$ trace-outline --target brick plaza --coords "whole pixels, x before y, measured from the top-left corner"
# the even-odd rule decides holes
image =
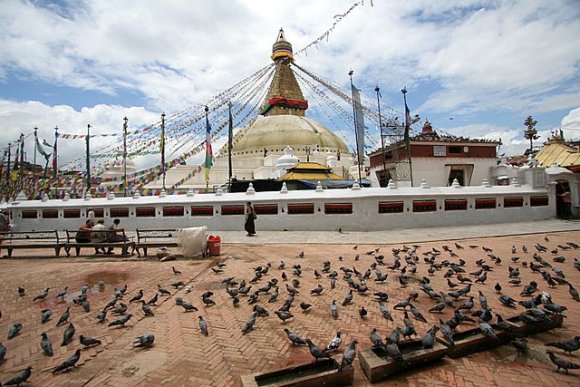
[[[239,385],[239,375],[272,370],[313,360],[306,347],[291,346],[282,329],[287,328],[321,346],[326,345],[338,329],[343,333],[343,350],[354,337],[359,341],[359,348],[369,346],[369,333],[375,326],[384,338],[397,326],[403,326],[403,312],[391,308],[413,292],[420,292],[416,305],[428,320],[427,324],[414,321],[419,338],[440,319],[449,319],[453,312],[449,307],[440,315],[426,312],[436,303],[419,290],[418,280],[428,275],[422,253],[435,248],[443,252],[437,261],[465,259],[467,273],[477,270],[475,260],[482,259],[494,267],[485,284],[474,284],[471,294],[476,296],[479,289],[487,296],[494,313],[511,316],[524,311],[523,306],[513,310],[500,305],[494,286],[498,281],[503,286],[502,292],[518,300],[527,299],[518,295],[524,286],[514,287],[508,284],[508,266],[521,268],[522,286],[535,279],[540,290],[549,292],[555,303],[568,307],[563,326],[552,331],[528,337],[528,355],[516,356],[516,349],[508,345],[455,360],[447,359],[435,364],[394,376],[387,381],[393,385],[464,386],[518,385],[539,386],[577,385],[580,372],[556,373],[546,354],[545,342],[574,338],[580,330],[580,310],[563,285],[550,289],[540,274],[522,266],[522,261],[531,262],[535,243],[539,243],[551,250],[569,242],[580,243],[580,231],[564,231],[497,237],[477,238],[415,243],[420,260],[414,279],[406,288],[401,288],[397,279],[400,273],[378,266],[389,278],[385,284],[374,283],[374,275],[367,281],[370,291],[365,295],[355,294],[353,305],[339,308],[339,319],[333,320],[329,314],[329,306],[334,298],[340,305],[350,287],[342,279],[341,266],[356,268],[363,273],[374,261],[374,255],[384,254],[386,266],[393,262],[392,248],[402,248],[402,243],[358,244],[345,242],[340,244],[273,244],[260,242],[260,235],[250,243],[223,244],[220,259],[159,262],[155,259],[145,260],[95,257],[69,258],[50,258],[51,251],[18,251],[13,259],[0,259],[0,340],[7,348],[6,361],[0,365],[0,381],[4,383],[19,371],[31,364],[34,370],[27,386],[124,386]],[[260,294],[258,302],[270,312],[270,317],[258,318],[253,330],[243,336],[241,329],[253,311],[246,298],[241,296],[239,306],[235,308],[221,281],[229,276],[248,281],[254,276],[254,267],[272,265],[262,280],[252,286],[252,291],[264,286],[271,278],[278,278],[280,287],[278,300],[269,304],[267,294]],[[126,303],[142,288],[147,300],[154,296],[158,284],[172,292],[172,297],[161,297],[153,309],[156,317],[144,317],[139,303],[129,304],[129,313],[134,315],[125,328],[109,328],[104,324],[97,324],[95,316],[112,297],[114,288],[122,288],[125,284],[129,287],[122,302]],[[580,272],[574,268],[574,258],[580,258],[580,250],[558,248],[558,253],[541,253],[553,266],[563,270],[568,281],[580,288]],[[291,267],[299,263],[302,268],[301,282],[292,311],[295,317],[284,324],[273,312],[289,297],[284,285],[294,279]],[[54,376],[50,371],[71,355],[80,346],[78,338],[82,334],[101,339],[102,345],[82,350],[79,368]],[[56,328],[56,322],[67,306],[72,306],[69,320],[77,327],[74,341],[66,346],[60,346],[65,325]],[[383,318],[372,295],[376,290],[389,293],[388,306],[395,321],[391,322]],[[340,273],[336,288],[332,290],[326,275],[316,280],[314,270],[321,271],[324,260],[331,261],[331,269]],[[71,302],[83,285],[88,285],[91,311],[87,313]],[[133,338],[145,333],[155,333],[155,346],[150,349],[132,349]],[[52,359],[43,355],[39,345],[41,332],[47,332],[55,350]],[[450,291],[443,276],[446,268],[430,277],[435,291]],[[174,302],[177,296],[197,306],[199,312],[186,312]],[[10,340],[5,337],[13,322],[23,323],[22,333]],[[355,364],[355,385],[369,385],[356,359]],[[198,315],[204,316],[209,326],[209,337],[202,336],[198,327]],[[210,290],[216,306],[205,307],[201,301],[201,293]],[[486,255],[481,246],[489,247],[503,261],[496,266]],[[40,321],[40,311],[46,308],[53,310],[52,319],[43,326]],[[32,302],[32,298],[46,287],[51,288],[46,301]],[[224,274],[214,274],[210,269],[217,261],[225,263]],[[303,313],[297,305],[304,300],[312,304],[311,312]],[[61,303],[55,295],[67,285],[70,292]],[[580,364],[578,356],[567,356],[555,348],[558,356]],[[319,283],[325,288],[320,297],[309,294]],[[362,305],[370,312],[364,321],[357,311]],[[443,250],[445,244],[460,257],[454,258]],[[186,286],[176,290],[170,285],[182,280]],[[16,289],[20,286],[26,288],[26,295],[20,298]],[[554,256],[565,256],[565,263],[553,263]],[[516,254],[521,259],[514,265],[509,259]],[[103,280],[107,285],[100,291],[97,282]],[[278,269],[281,259],[287,264],[284,270]],[[462,251],[455,248],[454,241],[465,247]],[[281,280],[282,271],[288,275],[288,282]],[[172,266],[181,271],[180,276],[173,273]],[[474,326],[468,323],[458,329],[467,329]],[[117,318],[109,313],[106,320],[111,321]],[[522,244],[528,248],[528,253],[522,252]],[[341,356],[339,351],[334,357],[340,362]],[[512,246],[516,247],[518,253],[512,254]]]

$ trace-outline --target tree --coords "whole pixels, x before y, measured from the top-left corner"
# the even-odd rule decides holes
[[[524,132],[525,138],[529,140],[530,141],[530,145],[529,152],[531,154],[533,150],[533,140],[536,140],[540,138],[537,134],[537,130],[535,128],[537,121],[533,119],[533,117],[532,116],[528,116],[524,122],[524,124],[527,128]]]

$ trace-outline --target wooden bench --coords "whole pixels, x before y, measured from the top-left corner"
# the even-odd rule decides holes
[[[137,236],[136,249],[138,256],[141,256],[140,249],[143,249],[144,256],[147,256],[148,250],[149,248],[172,247],[177,247],[178,244],[176,239],[177,229],[149,229],[145,230],[141,229],[137,229],[136,232]]]
[[[119,229],[114,231],[104,230],[66,230],[67,240],[64,247],[68,257],[70,255],[70,251],[73,247],[78,257],[82,248],[100,248],[104,249],[115,248],[121,248],[121,256],[129,256],[129,248],[132,248],[131,255],[135,249],[135,242],[126,236],[124,229]],[[77,242],[76,238],[78,233],[85,233],[89,234],[96,233],[105,233],[103,234],[116,233],[117,237],[122,237],[123,240],[114,242],[104,241],[106,242]]]
[[[0,249],[6,249],[8,258],[11,258],[13,249],[40,249],[53,248],[57,257],[60,255],[61,248],[65,247],[65,243],[59,236],[58,231],[53,230],[51,231],[18,231],[0,232]]]

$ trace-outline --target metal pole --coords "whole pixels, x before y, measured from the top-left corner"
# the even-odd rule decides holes
[[[58,174],[58,155],[57,151],[58,137],[58,127],[55,127],[55,141],[53,149],[53,177],[55,189],[55,199],[58,195],[58,180],[57,182]]]
[[[207,157],[208,147],[208,137],[207,130],[208,130],[207,126],[209,121],[208,118],[208,114],[209,110],[208,106],[205,106],[206,127],[206,159],[208,156]],[[206,188],[205,193],[209,193],[209,183],[207,165],[205,165],[206,171],[205,170],[206,178]]]
[[[90,130],[91,126],[89,123],[87,126],[86,147],[86,188],[89,192],[91,188],[91,184],[90,163]]]
[[[24,135],[25,134],[21,133],[20,138],[20,159],[18,189],[20,192],[23,188],[24,166],[23,164],[24,162]]]
[[[229,187],[228,191],[231,192],[231,186],[233,173],[232,166],[232,156],[231,154],[233,138],[233,121],[231,111],[231,109],[232,105],[230,100],[228,103],[229,121],[228,126],[228,177]]]
[[[8,155],[7,164],[6,181],[9,186],[10,179],[11,165],[11,143],[8,143]]]
[[[33,180],[35,177],[36,161],[37,161],[36,157],[37,153],[37,145],[38,141],[37,136],[37,132],[38,128],[36,126],[34,129],[34,142],[33,149],[34,147],[33,159],[33,163],[32,174]]]
[[[161,166],[163,174],[162,179],[162,189],[165,190],[166,186],[166,179],[165,158],[165,113],[163,112],[161,116],[161,145],[160,149],[161,155]]]
[[[401,91],[403,95],[404,99],[405,113],[405,131],[407,131],[406,145],[409,165],[410,177],[411,187],[413,187],[413,183],[412,162],[411,154],[410,131],[410,127],[409,116],[407,113],[407,105],[406,96],[407,90],[405,86]]]
[[[383,129],[381,113],[380,106],[380,89],[378,85],[375,88],[375,89],[377,96],[378,113],[379,117],[379,124],[381,140],[382,157],[383,171],[383,178],[385,178],[387,173],[386,168],[385,151],[385,147]],[[384,186],[386,186],[388,182],[384,182]]]
[[[361,156],[359,150],[358,144],[357,117],[357,113],[354,98],[353,101],[353,117],[354,121],[355,137],[355,143],[356,147],[358,171],[359,179],[359,185],[362,181],[361,166]],[[353,83],[352,76],[355,72],[351,69],[348,74],[350,77],[351,89],[351,94],[354,86]]]
[[[126,145],[127,132],[128,118],[124,116],[123,133],[123,172],[124,176],[123,183],[123,191],[125,198],[127,195],[127,143]]]

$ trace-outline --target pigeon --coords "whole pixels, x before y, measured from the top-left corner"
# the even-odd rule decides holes
[[[370,339],[373,346],[373,348],[381,348],[385,345],[380,336],[377,332],[377,328],[373,328],[370,335]]]
[[[286,328],[284,328],[284,332],[285,332],[288,338],[292,343],[294,345],[298,346],[303,345],[307,345],[307,341],[303,339],[295,333]]]
[[[572,351],[573,352],[579,349],[580,349],[580,336],[575,336],[575,337],[569,340],[554,342],[547,343],[544,345],[561,349],[566,353],[572,355]]]
[[[428,310],[431,313],[441,313],[446,307],[446,303],[444,302],[440,302],[433,307]]]
[[[387,338],[387,342],[385,347],[385,351],[386,351],[388,356],[392,358],[396,361],[402,361],[403,357],[397,344],[394,342],[389,338]]]
[[[56,298],[60,298],[61,301],[64,301],[64,298],[68,292],[68,286],[61,291],[57,294]]]
[[[143,297],[144,293],[143,289],[140,289],[137,295],[136,295],[130,299],[129,303],[140,301]]]
[[[269,303],[275,302],[277,299],[279,295],[278,287],[276,287],[275,291],[271,294],[268,300]]]
[[[515,339],[511,341],[512,346],[516,348],[518,355],[522,355],[526,353],[527,349],[527,339],[523,338],[515,338]]]
[[[447,341],[450,345],[450,347],[454,347],[455,346],[453,334],[451,328],[448,324],[444,322],[440,319],[440,323],[439,328],[442,334]]]
[[[568,283],[569,289],[569,293],[576,302],[580,302],[580,297],[578,292],[572,284]]]
[[[104,322],[107,314],[107,311],[104,309],[97,314],[96,318],[98,323],[100,323]]]
[[[18,287],[18,293],[20,297],[24,296],[26,292],[26,289],[21,287]]]
[[[368,313],[368,312],[364,307],[364,306],[359,309],[359,313],[360,317],[364,319],[365,318],[367,317]]]
[[[185,312],[198,311],[198,308],[197,308],[193,305],[185,301],[182,301],[178,304],[183,307],[184,311]]]
[[[155,294],[148,302],[147,300],[147,305],[156,305],[156,301],[157,303],[159,293],[155,293]]]
[[[356,345],[359,343],[356,339],[352,341],[351,342],[343,354],[343,357],[339,366],[338,371],[339,372],[340,372],[345,369],[352,366],[352,364],[356,356]]]
[[[285,321],[294,317],[292,313],[288,311],[278,310],[274,313],[284,322],[287,322]]]
[[[417,308],[412,305],[411,306],[411,313],[414,317],[415,319],[424,323],[428,323],[426,319]]]
[[[321,358],[330,358],[331,356],[331,351],[325,349],[323,350],[319,347],[314,344],[310,339],[306,339],[306,341],[309,347],[310,354],[315,358],[315,362],[319,360]]]
[[[499,296],[499,301],[505,306],[511,308],[516,308],[516,300],[506,295],[503,295]]]
[[[341,333],[342,332],[338,331],[336,332],[336,336],[332,338],[326,348],[326,350],[331,351],[333,351],[338,350],[342,343]]]
[[[111,300],[111,301],[107,303],[103,309],[104,310],[106,310],[114,308],[118,300],[119,299],[115,298]]]
[[[63,313],[59,319],[59,320],[56,325],[57,327],[66,324],[68,321],[68,319],[70,315],[70,307],[67,307],[67,308],[64,313]]]
[[[78,362],[80,358],[81,350],[77,349],[73,355],[71,356],[61,364],[54,368],[53,373],[54,374],[58,373],[62,371],[68,370],[69,368],[76,367],[76,363]]]
[[[171,292],[170,292],[164,288],[159,284],[157,285],[158,287],[158,292],[162,295],[164,295],[171,296]]]
[[[86,347],[89,347],[99,345],[101,344],[101,341],[97,339],[92,338],[92,337],[80,335],[79,340],[82,345]]]
[[[108,327],[117,326],[125,327],[125,324],[129,321],[132,316],[132,314],[127,314],[119,319],[112,322],[108,324]]]
[[[335,318],[335,321],[338,317],[338,308],[336,304],[336,300],[333,300],[331,305],[330,306],[330,313],[334,320]]]
[[[3,343],[0,342],[0,363],[1,365],[4,360],[6,353],[7,350]]]
[[[24,326],[20,323],[14,323],[9,330],[7,338],[10,339],[11,339],[18,335],[22,329],[23,327]]]
[[[204,320],[202,316],[198,316],[199,322],[198,321],[200,330],[203,335],[208,336],[208,326],[206,320]]]
[[[484,321],[482,321],[479,326],[480,331],[481,331],[484,336],[494,338],[492,339],[498,340],[498,338],[492,326],[488,323]]]
[[[61,344],[61,346],[65,346],[72,342],[72,339],[74,335],[76,330],[73,324],[71,323],[69,323],[69,325],[66,329],[63,335],[63,340]]]
[[[391,314],[387,308],[382,301],[379,301],[379,309],[384,318],[390,321],[393,321],[393,318]]]
[[[319,283],[316,288],[312,289],[310,292],[311,295],[315,295],[319,296],[322,292],[324,289]]]
[[[133,344],[133,348],[142,347],[148,347],[146,348],[152,347],[155,339],[155,335],[149,333],[141,336],[138,336],[135,340]]]
[[[343,301],[342,305],[345,306],[352,303],[353,297],[353,293],[351,288],[348,293],[345,297]]]
[[[45,300],[47,298],[48,294],[49,288],[46,288],[45,290],[37,295],[33,298],[33,301],[41,300]]]
[[[27,382],[27,381],[31,375],[32,371],[32,367],[28,366],[27,368],[19,373],[13,378],[8,381],[3,385],[8,386],[14,385],[18,387],[22,384]]]
[[[142,306],[141,308],[143,312],[146,317],[154,317],[155,315],[150,306],[143,300],[141,300]]]
[[[85,300],[81,302],[81,306],[86,313],[90,312],[91,308],[91,307],[90,303],[86,300]]]
[[[423,349],[432,349],[436,341],[435,337],[437,332],[439,329],[439,327],[435,325],[422,337],[421,342],[421,344]]]
[[[309,311],[310,310],[311,304],[310,304],[306,302],[302,301],[299,305],[302,311],[305,312]]]
[[[551,351],[547,351],[547,355],[548,354],[551,361],[555,364],[557,368],[556,371],[559,371],[562,367],[568,375],[568,369],[579,369],[580,365],[578,364],[573,363],[566,360],[558,357]]]
[[[174,268],[176,267],[172,266],[172,270],[175,275],[179,275],[183,273],[182,272]]]
[[[52,344],[50,340],[45,332],[44,331],[41,335],[42,338],[40,344],[42,350],[45,355],[51,357],[53,356],[53,353]]]
[[[41,312],[41,324],[43,324],[47,322],[50,318],[52,315],[52,311],[49,309],[43,309]]]
[[[255,312],[258,317],[265,317],[269,316],[269,312],[259,304],[255,304],[253,308],[253,312]]]
[[[253,327],[256,321],[256,313],[253,313],[247,321],[243,328],[242,329],[242,334],[244,334],[244,335],[254,328]]]

